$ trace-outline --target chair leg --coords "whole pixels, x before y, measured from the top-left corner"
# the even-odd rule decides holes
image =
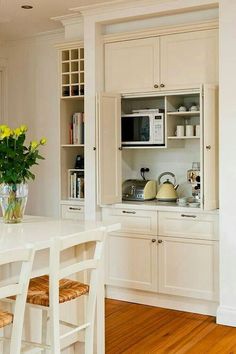
[[[42,310],[42,331],[41,340],[42,344],[46,344],[47,342],[47,323],[48,311],[46,310]],[[47,353],[46,349],[44,349],[40,352],[43,354],[46,354]]]
[[[85,354],[93,354],[94,352],[94,327],[93,323],[88,327],[86,328],[85,333]]]
[[[50,331],[51,353],[54,354],[60,354],[60,335],[59,320],[59,316],[58,307],[55,309],[54,310],[52,306],[50,309]]]

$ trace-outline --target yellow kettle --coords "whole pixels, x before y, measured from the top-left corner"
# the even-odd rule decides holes
[[[179,197],[178,196],[176,191],[178,187],[178,185],[176,185],[176,179],[174,174],[170,172],[164,172],[159,176],[158,181],[159,189],[157,194],[156,197],[158,201],[170,202],[177,201],[175,200]],[[170,182],[171,181],[167,178],[161,185],[161,178],[168,175],[172,177],[174,180],[174,184]]]

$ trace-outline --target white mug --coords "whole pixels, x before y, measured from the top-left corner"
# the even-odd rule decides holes
[[[200,137],[200,125],[196,125],[195,130],[195,136]]]
[[[186,136],[189,136],[187,137],[192,136],[194,135],[194,126],[192,125],[186,125]]]
[[[184,135],[184,125],[177,125],[176,130],[176,136],[179,137],[183,137]]]

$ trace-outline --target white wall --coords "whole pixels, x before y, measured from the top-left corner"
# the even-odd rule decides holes
[[[235,221],[236,179],[236,146],[235,142],[236,126],[236,102],[235,98],[236,56],[236,48],[235,44],[236,32],[236,0],[221,0],[220,3],[220,305],[217,318],[218,323],[226,324],[236,326],[236,280],[235,276],[236,262],[236,225]]]
[[[54,46],[54,44],[63,40],[62,34],[56,34],[49,36],[41,36],[26,40],[9,42],[7,44],[8,68],[8,106],[9,124],[15,127],[20,124],[26,124],[29,128],[29,139],[39,139],[44,135],[48,141],[46,146],[40,149],[41,153],[45,157],[45,161],[40,161],[40,165],[34,168],[36,175],[36,180],[30,184],[30,189],[27,208],[27,213],[38,215],[57,216],[59,211],[59,138],[58,91],[57,74],[58,72],[57,51]]]

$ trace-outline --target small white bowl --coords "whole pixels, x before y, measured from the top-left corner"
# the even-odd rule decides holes
[[[196,208],[200,207],[200,202],[191,202],[193,203],[188,203],[189,207]]]

